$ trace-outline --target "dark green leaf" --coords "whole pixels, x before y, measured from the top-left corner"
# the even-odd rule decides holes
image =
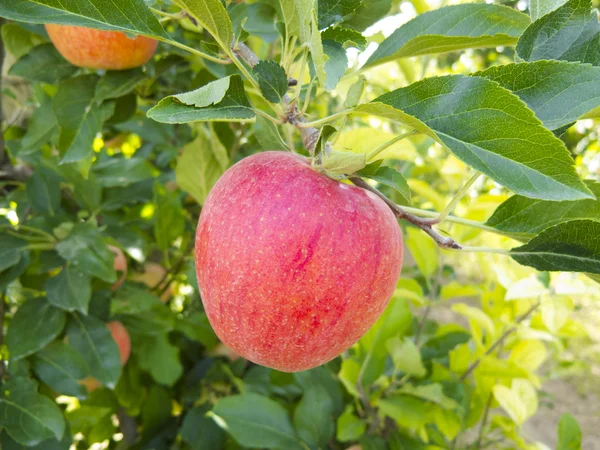
[[[151,436],[163,426],[171,418],[172,402],[169,391],[165,388],[157,385],[152,385],[148,391],[148,394],[144,403],[141,416],[144,425],[143,434],[145,436]]]
[[[223,120],[230,121],[243,121],[251,119],[255,116],[244,90],[242,78],[238,75],[233,75],[214,81],[193,91],[163,98],[157,105],[148,111],[147,116],[152,119],[164,123],[186,123],[190,122]]]
[[[523,246],[513,248],[510,253],[513,258],[521,264],[533,267],[542,271],[566,271],[600,273],[600,221],[584,219],[563,222],[546,229]]]
[[[9,75],[20,76],[29,80],[49,83],[53,84],[62,79],[71,76],[79,69],[72,65],[60,55],[52,44],[43,44],[34,48],[15,63],[9,70]],[[0,12],[2,8],[0,1]]]
[[[34,446],[26,446],[18,443],[9,436],[5,431],[0,434],[0,445],[3,450],[69,450],[73,442],[73,440],[67,427],[61,442],[54,438],[47,439]]]
[[[21,253],[19,261],[17,263],[6,270],[0,272],[0,291],[5,290],[10,283],[22,275],[30,264],[29,252],[24,249]],[[2,245],[0,243],[0,257],[2,253],[1,249]],[[3,261],[3,265],[7,263],[7,261]]]
[[[83,316],[76,313],[71,315],[67,329],[67,333],[70,345],[81,355],[89,367],[90,373],[96,379],[110,388],[114,387],[121,374],[121,362],[119,349],[117,345],[105,323],[92,316]]]
[[[30,178],[26,181],[27,196],[33,210],[40,213],[51,215],[55,215],[58,211],[60,207],[61,194],[60,189],[60,177],[54,172],[44,167],[38,167]]]
[[[595,65],[600,65],[600,26],[596,12],[592,10],[591,0],[569,0],[563,6],[535,21],[523,34],[519,40],[516,49],[519,57],[527,61],[546,60],[550,59],[588,63]]]
[[[265,99],[273,103],[277,103],[281,102],[288,89],[288,80],[284,69],[277,62],[270,60],[265,60],[259,62],[253,69],[253,73],[259,84],[262,93]]]
[[[576,219],[587,219],[600,220],[600,183],[588,180],[585,183],[597,199],[589,199],[570,202],[554,202],[532,199],[516,195],[510,198],[500,205],[488,220],[487,225],[499,230],[511,233],[523,234],[524,236],[536,234],[551,226],[564,222]]]
[[[573,160],[563,143],[544,127],[541,123],[518,97],[495,83],[483,78],[453,75],[426,79],[410,86],[393,91],[357,108],[358,112],[366,112],[397,120],[429,135],[445,146],[460,159],[516,193],[529,197],[551,200],[571,200],[592,198],[592,194],[578,177],[573,165]]]
[[[98,29],[119,31],[142,34],[163,39],[170,39],[158,21],[150,11],[143,0],[130,0],[117,6],[114,2],[93,2],[73,0],[0,0],[0,16],[13,20],[34,23],[56,23],[70,25],[75,25]]]
[[[558,441],[556,450],[581,450],[581,444],[582,436],[580,427],[576,419],[570,413],[566,413],[561,416],[558,426]]]
[[[93,172],[96,175],[98,183],[104,187],[122,187],[150,179],[155,177],[155,168],[145,159],[141,157],[135,157],[127,159],[122,158],[112,157],[94,165]]]
[[[21,142],[21,147],[19,151],[19,155],[24,155],[38,150],[55,136],[59,131],[57,119],[51,102],[47,102],[35,109],[30,118],[28,128]]]
[[[364,67],[371,67],[397,58],[454,51],[468,48],[491,47],[502,45],[514,45],[519,37],[530,23],[529,17],[511,8],[497,5],[478,3],[449,6],[422,14],[403,25],[383,41],[367,61]]]
[[[254,132],[256,139],[264,150],[285,150],[289,148],[283,140],[276,125],[269,120],[261,116],[257,116],[255,121]]]
[[[185,191],[193,197],[199,204],[203,204],[212,187],[227,168],[229,164],[227,153],[225,149],[212,129],[208,130],[202,126],[197,128],[197,134],[195,139],[184,147],[183,154],[179,157],[175,171],[177,184]]]
[[[407,182],[403,175],[391,167],[379,167],[374,174],[366,175],[365,177],[376,181],[392,188],[397,191],[409,205],[411,202],[411,193]]]
[[[345,442],[354,441],[360,438],[366,432],[366,423],[354,414],[352,406],[348,405],[345,411],[337,420],[337,430],[336,437],[338,441]]]
[[[78,311],[85,315],[88,311],[89,303],[91,299],[91,281],[88,275],[70,265],[65,268],[57,275],[47,280],[46,285],[47,298],[50,303],[59,308],[69,311]]]
[[[181,205],[180,194],[178,191],[173,192],[167,191],[164,185],[156,183],[154,190],[154,202],[156,206],[155,212],[156,216],[154,227],[154,234],[157,245],[162,250],[167,250],[175,240],[182,235],[185,227],[185,215]]]
[[[332,27],[327,29],[321,33],[321,37],[323,41],[330,40],[337,42],[343,45],[347,43],[361,50],[365,50],[367,43],[366,38],[359,32],[355,30],[350,29],[341,27]]]
[[[421,349],[421,353],[423,361],[426,361],[434,359],[443,359],[447,358],[449,352],[457,346],[470,341],[471,335],[465,331],[453,331],[431,338],[425,343]]]
[[[101,102],[107,99],[111,99],[120,97],[130,93],[140,83],[146,79],[146,74],[144,74],[140,68],[120,71],[110,71],[104,76],[100,78],[95,90],[95,97],[96,101]]]
[[[126,121],[132,118],[135,114],[137,110],[137,96],[135,93],[131,93],[118,98],[115,101],[114,113],[106,120],[106,123],[112,125],[121,123]]]
[[[150,373],[156,382],[164,385],[171,386],[180,378],[183,373],[183,369],[179,357],[179,349],[169,342],[168,335],[165,333],[154,336],[148,336],[134,340],[135,344],[134,349],[134,353],[141,368]]]
[[[7,51],[11,53],[14,57],[18,59],[31,51],[36,46],[44,42],[43,37],[28,30],[24,27],[17,23],[10,23],[4,23],[1,28],[2,41]]]
[[[89,173],[87,178],[84,178],[77,166],[73,164],[65,164],[58,167],[61,174],[70,185],[74,197],[77,202],[81,206],[89,211],[93,211],[97,209],[101,202],[102,188],[98,182],[94,173]]]
[[[191,450],[223,450],[225,442],[225,432],[210,418],[205,415],[211,408],[207,405],[192,408],[185,416],[180,432],[181,436],[188,444]]]
[[[176,323],[177,329],[186,335],[190,339],[194,340],[203,344],[208,349],[214,348],[218,342],[218,340],[211,326],[207,316],[204,312],[195,312],[189,316],[179,320]]]
[[[363,0],[360,6],[356,9],[352,15],[343,22],[343,25],[349,28],[362,31],[375,23],[387,15],[392,5],[392,0]]]
[[[0,233],[0,272],[1,272],[19,263],[21,259],[24,249],[27,245],[27,241],[18,238],[4,233]]]
[[[564,4],[568,0],[529,0],[529,9],[530,15],[533,21],[534,21],[549,13],[553,11]]]
[[[352,14],[362,3],[362,0],[350,0],[346,1],[332,0],[319,0],[318,5],[318,23],[319,29],[323,29],[340,22],[345,18]]]
[[[325,54],[328,58],[325,64],[325,71],[326,75],[325,88],[328,90],[333,90],[336,86],[348,67],[348,61],[346,51],[342,45],[338,42],[330,40],[325,40],[323,43],[323,49]]]
[[[220,0],[178,0],[181,6],[191,14],[203,28],[207,30],[223,48],[229,49],[232,43],[233,31],[231,21],[224,6]]]
[[[89,376],[89,369],[86,363],[77,351],[67,344],[57,341],[52,343],[42,350],[34,355],[33,362],[33,368],[39,378],[58,393],[76,397],[84,400],[87,396],[87,389],[77,381]]]
[[[114,390],[114,393],[120,405],[124,407],[128,415],[137,416],[141,413],[141,409],[145,399],[146,390],[142,383],[142,373],[138,366],[134,360],[130,360],[123,368],[122,374]]]
[[[28,300],[19,307],[8,328],[6,342],[10,355],[11,360],[17,360],[32,354],[42,349],[62,332],[66,322],[66,313],[50,304],[45,298],[38,297]]]
[[[74,226],[67,238],[57,244],[56,249],[61,257],[71,262],[72,265],[83,272],[101,279],[109,283],[114,283],[116,280],[116,273],[113,266],[114,262],[114,255],[109,249],[98,230],[92,226],[87,224],[82,223]]]
[[[255,447],[273,449],[300,450],[299,440],[289,418],[287,411],[275,401],[258,394],[248,393],[248,394],[226,397],[219,400],[213,409],[213,413],[226,425],[228,431],[238,443],[246,447]]]
[[[62,412],[54,402],[45,396],[38,394],[36,384],[32,380],[24,378],[12,378],[3,385],[0,394],[0,424],[14,441],[29,447],[34,446],[47,439],[51,438],[62,439],[65,431],[65,421]]]
[[[494,67],[476,74],[494,81],[513,92],[522,99],[543,123],[545,127],[554,130],[572,123],[594,109],[600,106],[600,68],[585,64],[554,61],[538,61],[530,63],[512,64]]]

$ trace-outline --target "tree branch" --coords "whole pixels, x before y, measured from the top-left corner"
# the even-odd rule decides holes
[[[518,329],[517,325],[521,323],[525,320],[540,306],[541,302],[539,302],[534,305],[526,312],[522,316],[516,320],[515,325],[510,328],[503,333],[482,356],[472,363],[460,378],[461,381],[465,380],[479,365],[483,357],[491,354],[497,347],[501,345],[508,336]]]
[[[0,35],[0,169],[5,165],[6,157],[4,137],[4,131],[3,122],[4,120],[2,110],[3,106],[2,81],[2,72],[4,61],[5,53],[4,44]],[[0,18],[0,29],[4,24],[5,20],[2,18]]]

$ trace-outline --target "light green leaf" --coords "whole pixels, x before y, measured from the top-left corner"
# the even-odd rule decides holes
[[[349,0],[345,1],[333,0],[319,0],[318,5],[318,25],[319,29],[324,29],[334,24],[342,21],[346,17],[353,13],[362,3],[362,0]]]
[[[567,271],[600,273],[600,221],[583,219],[564,222],[546,229],[523,246],[513,248],[510,253],[513,258],[521,264],[533,267],[542,271]]]
[[[203,127],[198,127],[196,138],[191,143],[186,145],[183,150],[183,154],[179,157],[175,171],[177,184],[185,191],[193,197],[199,204],[203,204],[213,186],[228,167],[227,153],[216,135],[212,131],[208,131]]]
[[[289,148],[282,138],[276,125],[269,120],[261,116],[257,116],[255,121],[254,132],[256,139],[264,150],[286,150]]]
[[[67,335],[69,339],[69,343],[83,358],[89,367],[90,373],[96,379],[110,388],[114,388],[121,374],[121,362],[119,349],[109,330],[103,322],[92,316],[83,316],[77,313],[71,315],[67,329]]]
[[[421,377],[425,376],[426,370],[422,363],[420,351],[411,339],[406,338],[402,339],[398,337],[393,337],[386,342],[386,346],[392,358],[395,369],[414,376]]]
[[[154,190],[155,213],[156,217],[154,225],[154,234],[156,243],[160,249],[164,251],[168,250],[174,241],[183,235],[185,228],[185,214],[183,210],[180,197],[180,193],[176,191],[172,192],[167,190],[165,186],[159,183],[155,183]]]
[[[392,167],[383,166],[378,168],[373,174],[368,175],[364,175],[364,177],[371,179],[379,183],[390,187],[399,193],[407,204],[411,204],[411,195],[410,188],[404,176]]]
[[[231,121],[245,121],[251,119],[255,116],[244,90],[242,78],[238,75],[232,75],[212,82],[193,91],[163,98],[157,105],[148,111],[147,116],[152,119],[164,123],[184,123],[200,121],[216,121],[220,120]]]
[[[34,446],[43,441],[53,437],[60,441],[65,431],[65,422],[63,414],[56,404],[47,397],[38,394],[36,385],[33,380],[18,377],[11,379],[4,384],[0,393],[0,424],[12,438],[19,443],[28,447]]]
[[[59,308],[69,311],[78,311],[85,315],[88,313],[88,306],[91,299],[91,281],[88,275],[70,265],[65,268],[57,275],[47,280],[46,285],[47,298],[50,303]]]
[[[330,91],[336,87],[348,67],[348,59],[344,47],[338,42],[330,40],[325,40],[322,44],[324,53],[328,58],[324,66],[326,75],[325,88]]]
[[[517,55],[525,61],[548,60],[560,60],[595,64],[600,65],[600,27],[597,14],[592,8],[592,0],[570,0],[562,6],[537,20],[523,33],[516,47]]]
[[[535,389],[527,379],[517,378],[512,381],[512,388],[501,385],[494,385],[493,390],[494,398],[499,402],[502,407],[507,413],[518,425],[522,425],[537,409],[537,395]]]
[[[270,60],[266,60],[264,61],[260,61],[253,69],[253,73],[259,84],[262,93],[265,99],[273,103],[277,103],[281,102],[287,91],[288,87],[288,80],[284,68],[280,66],[277,62]]]
[[[338,151],[332,151],[328,156],[324,156],[322,162],[323,168],[334,175],[350,175],[358,171],[366,166],[366,154]]]
[[[558,441],[556,450],[581,450],[582,433],[579,425],[576,419],[570,413],[566,413],[561,416],[558,426]]]
[[[166,333],[162,333],[155,336],[147,336],[142,339],[134,340],[134,353],[138,361],[140,367],[151,374],[155,381],[163,385],[172,386],[180,378],[183,373],[183,368],[180,361],[178,347],[170,343]]]
[[[474,328],[474,324],[476,324],[487,332],[487,341],[489,342],[493,341],[496,335],[496,330],[492,319],[482,310],[478,308],[470,306],[464,303],[457,303],[452,305],[451,310],[467,318],[471,324],[471,328]]]
[[[386,94],[367,104],[360,105],[355,111],[372,114],[399,121],[429,135],[445,146],[461,160],[517,193],[525,196],[550,200],[573,200],[593,197],[577,175],[573,165],[573,160],[563,143],[544,127],[541,123],[518,97],[491,81],[483,78],[452,75],[450,76],[429,78]]]
[[[556,202],[531,199],[517,195],[513,196],[500,205],[485,224],[498,230],[511,233],[515,233],[524,237],[531,237],[549,227],[560,223],[576,219],[585,219],[600,220],[600,183],[590,180],[584,181],[588,189],[598,198],[564,202]]]
[[[36,81],[54,84],[61,79],[66,78],[74,74],[78,69],[61,56],[52,44],[44,44],[37,46],[27,53],[14,64],[10,67],[9,74],[22,77],[32,81]]]
[[[341,27],[330,27],[321,33],[322,41],[331,40],[346,46],[346,43],[350,43],[347,45],[353,46],[361,50],[366,49],[367,42],[366,38],[358,31]]]
[[[338,374],[341,382],[349,393],[356,398],[360,397],[357,387],[358,377],[361,369],[361,365],[357,361],[353,359],[343,359],[340,370]]]
[[[529,0],[529,10],[531,18],[534,21],[549,13],[553,11],[564,4],[568,0]]]
[[[358,440],[366,431],[366,423],[355,415],[353,406],[349,404],[342,415],[337,419],[337,430],[336,437],[338,441],[345,442]]]
[[[11,360],[15,361],[32,354],[40,350],[44,347],[61,333],[66,322],[66,316],[65,312],[53,306],[44,298],[39,297],[28,300],[20,306],[10,323],[7,334],[6,342],[10,355]]]
[[[433,240],[419,229],[413,228],[407,228],[405,242],[419,269],[424,276],[428,278],[432,276],[436,273],[439,263],[438,248]]]
[[[371,67],[397,58],[454,51],[470,48],[493,47],[501,45],[514,45],[519,37],[531,22],[528,16],[514,9],[498,5],[478,3],[449,6],[421,14],[403,25],[383,41],[367,61],[363,67]]]
[[[353,108],[358,105],[363,94],[366,86],[366,78],[361,75],[356,82],[351,85],[348,91],[344,104],[344,108]]]
[[[222,449],[225,441],[225,432],[210,418],[205,415],[211,408],[205,403],[204,405],[193,408],[186,415],[180,430],[181,438],[186,441],[192,450],[209,450]]]
[[[84,399],[88,396],[86,387],[78,383],[78,380],[82,380],[89,375],[89,369],[86,363],[77,351],[70,346],[60,341],[56,341],[47,346],[46,348],[34,355],[33,362],[33,368],[39,378],[58,393]]]
[[[399,425],[413,430],[422,427],[428,420],[428,412],[430,405],[418,398],[412,396],[400,395],[392,395],[384,400],[380,400],[377,405],[382,414],[391,418]]]
[[[453,399],[444,394],[442,384],[437,383],[415,386],[409,384],[404,386],[396,392],[397,394],[408,395],[432,402],[446,409],[457,409],[460,405]]]
[[[521,98],[543,123],[545,127],[554,130],[570,124],[584,116],[600,106],[600,68],[586,64],[573,63],[562,61],[536,61],[529,63],[510,64],[492,67],[475,75],[485,77],[498,83]]]
[[[220,0],[175,0],[180,6],[190,13],[190,15],[196,19],[198,23],[210,33],[221,46],[224,49],[229,50],[232,43],[233,33],[232,24],[228,14],[225,8]]]
[[[238,443],[246,447],[255,447],[273,449],[297,450],[302,448],[299,443],[299,439],[289,419],[288,413],[283,407],[273,400],[258,394],[248,393],[246,394],[227,397],[220,399],[213,409],[217,423],[221,423]]]
[[[24,27],[17,23],[9,23],[11,22],[2,24],[1,31],[2,41],[5,46],[7,51],[13,55],[17,60],[31,51],[35,47],[45,42],[42,36],[28,30]]]
[[[568,320],[574,308],[574,302],[570,297],[558,295],[551,296],[546,296],[542,299],[540,308],[541,312],[542,321],[548,330],[552,333],[557,333]]]
[[[132,92],[137,85],[146,79],[147,75],[138,68],[118,71],[108,71],[98,82],[95,91],[95,97],[96,101],[101,102],[105,100],[121,97]]]
[[[32,23],[55,23],[69,25],[75,25],[105,30],[112,30],[145,35],[163,40],[170,40],[168,35],[146,5],[143,0],[129,0],[125,3],[121,3],[117,6],[114,1],[104,2],[94,2],[75,0],[0,0],[0,16],[13,20]]]

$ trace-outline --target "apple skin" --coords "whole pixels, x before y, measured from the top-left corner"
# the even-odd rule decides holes
[[[216,183],[203,206],[196,233],[195,254],[197,277],[203,303],[210,322],[220,340],[234,351],[250,361],[285,372],[303,371],[324,364],[346,350],[368,331],[384,310],[395,289],[401,271],[403,248],[401,231],[394,215],[381,199],[363,189],[333,180],[314,170],[305,158],[290,153],[274,151],[252,155],[234,165]]]
[[[45,27],[51,40],[61,55],[73,65],[84,68],[112,70],[123,70],[138,67],[146,63],[153,56],[159,41],[143,36],[136,36],[133,40],[121,32],[100,30],[78,26],[51,24],[46,24]]]

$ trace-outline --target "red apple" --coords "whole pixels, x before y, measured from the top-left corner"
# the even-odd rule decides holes
[[[123,252],[120,248],[115,246],[109,245],[108,248],[113,253],[114,257],[114,261],[113,266],[115,271],[121,272],[121,277],[111,286],[111,290],[115,291],[119,289],[127,277],[127,260]]]
[[[72,64],[84,68],[115,70],[123,70],[138,67],[146,63],[153,55],[158,45],[158,41],[142,36],[131,38],[121,32],[113,31],[106,31],[76,26],[52,24],[46,24],[46,30],[51,40],[61,55]]]
[[[305,158],[285,152],[264,152],[246,158],[229,169],[214,186],[203,207],[196,233],[195,257],[198,282],[205,310],[218,337],[235,352],[256,363],[287,372],[307,370],[331,360],[354,344],[374,323],[383,311],[393,293],[400,273],[403,248],[401,232],[396,219],[388,207],[375,195],[360,188],[333,180],[313,169]]]

